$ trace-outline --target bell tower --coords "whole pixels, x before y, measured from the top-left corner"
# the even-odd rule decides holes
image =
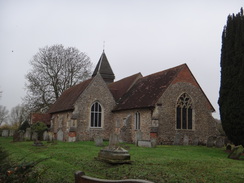
[[[92,75],[92,77],[96,76],[98,72],[100,74],[106,83],[110,83],[114,82],[115,76],[112,70],[105,53],[103,49],[103,52],[94,71]]]

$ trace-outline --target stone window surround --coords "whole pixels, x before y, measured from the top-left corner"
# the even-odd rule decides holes
[[[140,113],[138,110],[135,114],[134,120],[135,122],[135,130],[140,130],[140,129],[141,123],[140,125],[141,122],[140,117]]]
[[[89,113],[89,128],[94,130],[96,129],[100,130],[98,129],[103,129],[104,123],[104,108],[102,104],[97,100],[96,100],[91,104],[89,110],[90,108]],[[96,103],[98,103],[100,105],[101,109],[101,126],[99,127],[92,127],[91,124],[91,110],[92,106]]]
[[[194,104],[192,97],[186,92],[182,92],[178,97],[176,102],[175,111],[175,130],[180,131],[195,131],[195,119],[194,121],[195,117],[195,112],[193,102]],[[177,110],[179,98],[183,95],[185,94],[189,97],[191,101],[192,117],[192,128],[190,129],[188,129],[188,127],[185,129],[182,128],[182,124],[181,123],[181,128],[177,128]]]

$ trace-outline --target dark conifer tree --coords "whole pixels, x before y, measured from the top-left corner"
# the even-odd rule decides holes
[[[244,21],[243,8],[239,13],[235,15],[229,15],[227,21],[227,25],[224,27],[222,35],[221,63],[221,80],[219,101],[218,101],[220,109],[220,115],[224,131],[229,139],[236,145],[244,145]]]

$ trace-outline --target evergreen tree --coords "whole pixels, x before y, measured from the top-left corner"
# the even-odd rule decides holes
[[[227,21],[227,25],[224,27],[222,37],[221,62],[221,81],[219,101],[218,101],[220,109],[220,115],[224,131],[229,139],[236,145],[244,145],[244,19],[243,10],[241,7],[241,11],[237,14],[229,15]]]

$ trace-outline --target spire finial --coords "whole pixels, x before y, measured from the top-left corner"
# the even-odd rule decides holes
[[[103,41],[103,52],[104,54],[105,46],[105,41]]]

